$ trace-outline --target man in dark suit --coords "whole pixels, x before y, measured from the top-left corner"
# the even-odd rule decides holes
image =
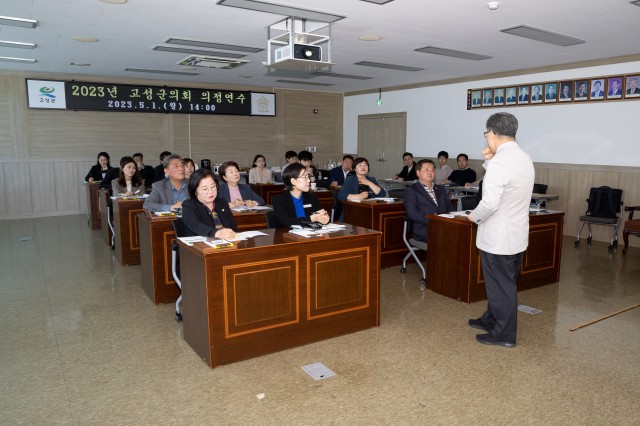
[[[432,160],[424,159],[418,162],[416,166],[417,171],[418,181],[412,185],[406,188],[404,195],[404,202],[407,215],[413,223],[412,233],[414,239],[423,242],[427,242],[428,230],[427,214],[438,214],[447,213],[454,210],[446,190],[443,186],[434,184],[435,174],[435,164]]]
[[[532,102],[540,101],[542,100],[541,89],[540,85],[534,85],[532,89],[532,98],[531,96]]]
[[[396,175],[396,179],[402,181],[412,181],[417,179],[415,167],[415,162],[414,162],[412,153],[406,152],[403,155],[403,160],[405,165],[400,173]]]
[[[575,96],[576,99],[586,99],[587,97],[587,90],[586,85],[587,87],[587,82],[585,81],[582,81],[578,82],[578,87]]]
[[[494,103],[496,104],[500,104],[504,103],[504,99],[503,90],[501,89],[496,89],[495,94]]]
[[[165,158],[163,173],[167,174],[167,178],[153,184],[151,193],[146,199],[143,205],[144,208],[152,212],[163,211],[174,211],[182,207],[182,201],[189,198],[185,176],[183,160],[179,155],[173,154]]]
[[[479,93],[475,93],[473,94],[472,105],[477,106],[481,105],[481,100],[479,96]]]
[[[550,84],[548,85],[547,86],[547,91],[545,95],[545,100],[555,100],[557,99],[556,90],[555,84]]]
[[[154,168],[150,166],[143,163],[143,153],[136,153],[132,156],[141,175],[145,182],[145,186],[149,189],[154,181],[155,175]]]
[[[621,96],[622,93],[620,89],[620,80],[616,78],[609,80],[610,88],[608,95],[610,97],[617,97]]]
[[[164,162],[165,158],[171,155],[172,155],[172,153],[168,151],[163,151],[160,155],[159,157],[160,161],[160,165],[154,168],[154,178],[153,182],[157,182],[162,180],[166,178],[164,170]]]
[[[520,94],[518,98],[518,102],[520,103],[524,103],[529,101],[529,98],[528,91],[527,87],[521,87],[520,90]]]
[[[507,93],[507,100],[506,98],[507,103],[511,103],[511,102],[515,103],[517,98],[516,97],[515,93],[515,89],[509,89]]]
[[[626,94],[629,95],[640,95],[640,88],[637,87],[637,78],[633,77],[632,77],[628,79],[628,89],[626,90]]]
[[[566,84],[562,86],[562,90],[560,95],[560,99],[563,100],[570,100],[571,98],[571,89],[569,85],[567,84]]]
[[[593,89],[591,93],[591,97],[594,98],[604,97],[604,92],[602,89],[602,84],[601,80],[596,80],[593,84]]]
[[[354,174],[352,167],[354,160],[353,156],[349,155],[344,155],[342,161],[342,165],[334,168],[330,171],[330,186],[339,186],[343,185],[346,177]]]

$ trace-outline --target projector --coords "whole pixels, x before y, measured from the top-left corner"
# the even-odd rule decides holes
[[[294,44],[292,50],[292,44],[275,49],[275,63],[290,59],[300,59],[314,61],[322,61],[321,46],[299,44]]]

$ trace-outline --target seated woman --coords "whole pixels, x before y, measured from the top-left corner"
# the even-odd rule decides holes
[[[217,179],[213,173],[206,169],[199,169],[192,174],[188,184],[188,192],[191,197],[182,203],[182,217],[188,236],[197,236],[212,237],[224,239],[234,239],[237,227],[228,203],[222,198],[218,196],[218,184]]]
[[[191,175],[196,169],[194,161],[190,158],[184,158],[183,161],[184,164],[185,178],[188,181]]]
[[[219,190],[220,196],[226,200],[232,208],[241,206],[252,207],[265,204],[264,200],[254,192],[248,184],[239,184],[240,176],[239,168],[237,162],[229,161],[224,163],[219,167],[218,171],[222,181]]]
[[[85,177],[85,181],[90,182],[98,181],[102,181],[106,174],[110,168],[110,157],[108,153],[104,152],[100,152],[97,157],[97,161],[96,165],[92,166],[89,172]]]
[[[368,198],[383,197],[387,195],[386,190],[380,187],[380,186],[375,178],[367,175],[369,168],[369,164],[367,159],[361,157],[354,160],[353,167],[356,175],[347,176],[337,198],[341,201],[348,200],[363,200]]]
[[[145,184],[135,162],[132,157],[126,156],[120,160],[120,166],[119,177],[111,181],[113,196],[122,196],[143,195],[145,192]]]
[[[325,210],[321,209],[315,194],[308,192],[310,187],[307,169],[300,163],[295,163],[288,166],[282,175],[282,179],[285,186],[288,191],[273,197],[273,207],[275,216],[279,227],[289,227],[296,224],[301,225],[303,221],[318,222],[322,224],[327,224],[330,218]]]
[[[255,155],[252,167],[249,171],[249,184],[262,183],[268,183],[272,182],[271,170],[266,167],[266,158],[262,155]]]

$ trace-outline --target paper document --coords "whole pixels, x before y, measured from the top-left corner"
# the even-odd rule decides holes
[[[206,242],[207,238],[208,237],[195,236],[191,236],[193,237],[185,237],[177,238],[181,241],[186,244],[190,246],[197,242]]]
[[[321,380],[327,378],[332,377],[337,374],[320,362],[315,363],[311,364],[300,367],[311,376],[315,380]]]
[[[158,216],[167,217],[175,216],[177,215],[173,212],[169,211],[160,211],[158,212],[154,212],[154,215]]]
[[[301,236],[306,238],[319,237],[321,234],[317,231],[313,230],[301,229],[292,229],[292,230],[288,232],[290,233]]]
[[[530,307],[526,305],[518,305],[518,308],[517,308],[519,311],[533,315],[538,314],[542,312],[542,310],[536,308]]]
[[[259,236],[263,236],[268,235],[268,234],[258,231],[244,231],[246,232],[237,233],[236,236],[243,240]]]
[[[375,197],[374,200],[379,201],[383,201],[388,203],[392,203],[395,202],[395,198],[383,197]]]

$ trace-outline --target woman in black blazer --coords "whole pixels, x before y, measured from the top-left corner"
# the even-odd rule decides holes
[[[188,185],[189,199],[182,202],[182,219],[185,225],[188,236],[202,236],[226,239],[234,239],[237,226],[228,203],[223,198],[219,197],[217,192],[218,182],[214,174],[207,169],[199,169],[191,175]]]
[[[108,153],[104,152],[100,152],[97,157],[97,161],[96,165],[92,166],[89,172],[85,177],[85,181],[90,182],[98,181],[102,181],[105,175],[111,168],[110,163],[110,157]]]
[[[278,227],[289,227],[296,224],[300,225],[304,221],[318,222],[322,224],[327,224],[330,219],[326,211],[320,208],[319,202],[314,194],[309,192],[309,178],[306,167],[300,163],[295,163],[288,166],[282,174],[282,180],[285,186],[288,191],[273,197],[273,207],[276,219],[278,223]]]

